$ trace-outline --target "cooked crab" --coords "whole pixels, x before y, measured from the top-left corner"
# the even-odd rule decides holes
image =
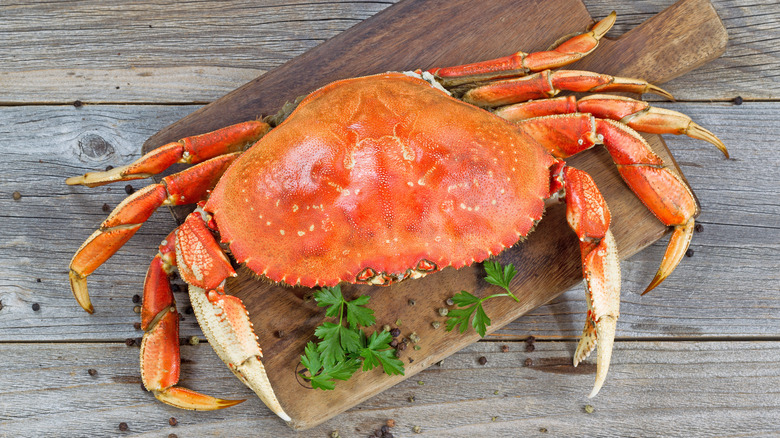
[[[209,397],[176,385],[179,375],[178,315],[167,277],[175,268],[189,285],[190,299],[202,329],[222,360],[280,417],[289,420],[275,396],[260,360],[262,353],[242,301],[223,292],[226,278],[236,275],[224,250],[256,273],[276,282],[313,287],[347,282],[384,285],[425,275],[449,266],[456,268],[485,260],[522,240],[542,217],[546,198],[557,197],[567,203],[567,221],[581,242],[583,275],[586,281],[588,310],[584,331],[574,356],[575,366],[598,346],[596,382],[591,395],[597,394],[607,374],[619,311],[620,268],[607,205],[589,174],[566,165],[563,159],[601,143],[607,148],[626,183],[661,221],[674,229],[664,260],[648,290],[659,284],[678,264],[690,241],[698,207],[687,185],[656,156],[636,131],[682,134],[712,142],[727,155],[725,147],[715,136],[680,113],[659,109],[629,98],[595,95],[576,100],[572,97],[552,98],[561,91],[590,92],[612,91],[669,94],[643,81],[581,71],[550,71],[591,53],[615,20],[614,12],[587,32],[569,39],[551,51],[514,55],[480,63],[404,73],[388,73],[337,81],[309,94],[292,112],[262,121],[250,121],[168,144],[126,166],[67,179],[67,183],[90,186],[147,177],[178,163],[198,164],[136,192],[121,203],[76,253],[70,265],[71,286],[77,301],[89,312],[93,312],[85,279],[127,241],[158,206],[196,203],[200,206],[162,242],[146,276],[142,314],[141,370],[144,386],[163,402],[186,409],[218,409],[238,402]]]

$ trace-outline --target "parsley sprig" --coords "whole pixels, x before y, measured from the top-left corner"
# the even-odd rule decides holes
[[[506,293],[495,294],[480,298],[466,291],[462,291],[451,298],[459,308],[450,310],[447,315],[447,331],[451,331],[457,326],[461,333],[465,332],[470,324],[481,337],[485,336],[487,328],[492,322],[485,312],[482,303],[491,298],[508,296],[519,302],[518,298],[513,294],[509,288],[510,283],[517,273],[512,263],[503,266],[494,261],[488,261],[483,264],[487,274],[485,280],[489,283],[506,289]]]
[[[374,332],[368,337],[361,328],[375,324],[374,310],[365,307],[371,297],[364,295],[350,301],[344,299],[340,286],[323,288],[313,294],[314,298],[319,307],[327,307],[326,317],[338,318],[338,323],[326,321],[315,329],[315,336],[320,339],[316,344],[312,341],[308,342],[301,357],[301,363],[308,371],[309,375],[300,374],[310,382],[313,388],[331,390],[335,388],[335,380],[347,380],[360,368],[367,371],[381,365],[387,375],[404,374],[403,362],[394,356],[394,349],[389,345],[393,338],[389,332]]]

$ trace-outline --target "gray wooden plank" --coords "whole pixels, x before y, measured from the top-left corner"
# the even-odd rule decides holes
[[[0,52],[0,103],[45,103],[70,101],[160,103],[208,102],[221,96],[261,73],[283,63],[396,2],[360,0],[344,2],[289,3],[277,0],[269,0],[260,4],[238,0],[215,4],[202,0],[180,3],[146,0],[130,4],[108,5],[96,0],[78,1],[35,1],[0,4],[0,37],[4,42],[4,50]],[[715,0],[714,4],[729,31],[730,41],[727,51],[721,58],[664,86],[680,99],[702,101],[731,99],[738,95],[754,100],[777,99],[780,95],[777,72],[780,57],[775,46],[780,5],[773,1],[747,3],[743,0]],[[611,35],[620,35],[673,4],[674,0],[646,0],[631,2],[617,2],[613,0],[584,0],[593,17],[603,17],[613,9],[618,11],[618,21]]]
[[[618,342],[607,385],[594,400],[586,397],[593,379],[593,365],[574,368],[569,364],[574,342],[536,342],[534,352],[527,352],[525,342],[478,342],[425,371],[310,431],[294,433],[233,377],[206,344],[183,347],[183,385],[222,397],[249,398],[244,404],[217,412],[188,412],[165,406],[139,387],[137,347],[100,343],[62,344],[0,344],[5,369],[0,375],[0,437],[117,436],[161,437],[173,432],[180,436],[228,436],[325,437],[337,429],[341,437],[365,437],[390,419],[396,420],[392,433],[397,437],[414,437],[413,426],[420,426],[423,436],[435,437],[594,436],[719,436],[730,435],[773,436],[779,434],[780,398],[780,342]],[[130,429],[120,434],[118,424],[125,421]],[[169,417],[175,417],[179,425],[169,426]],[[482,355],[488,360],[484,366],[477,361]],[[593,413],[585,412],[585,405],[593,406]],[[97,370],[95,377],[88,374],[88,368]],[[509,352],[501,352],[501,345],[509,346]]]
[[[118,340],[141,335],[132,326],[138,320],[130,297],[141,290],[145,270],[158,245],[174,224],[165,209],[155,214],[124,249],[88,279],[97,314],[89,316],[74,303],[67,280],[67,268],[71,255],[104,218],[103,203],[115,206],[125,197],[124,184],[91,189],[64,185],[64,177],[128,162],[137,157],[144,138],[194,110],[195,106],[116,106],[29,106],[0,108],[0,209],[4,230],[0,238],[0,262],[6,275],[0,278],[0,341],[59,340]],[[695,256],[686,259],[668,281],[646,297],[638,295],[654,274],[664,250],[661,242],[623,263],[623,304],[618,336],[630,338],[744,336],[780,336],[780,275],[777,268],[780,236],[778,157],[766,150],[780,134],[780,103],[749,103],[741,106],[686,103],[664,106],[686,112],[722,137],[731,150],[733,158],[725,161],[711,145],[682,138],[667,139],[702,203],[704,232],[696,233],[692,246]],[[582,289],[577,286],[549,305],[540,308],[493,335],[515,339],[533,336],[555,339],[579,337],[585,308]],[[185,315],[182,337],[200,333],[192,317]],[[182,309],[187,307],[186,293],[177,293]],[[23,195],[17,202],[11,195],[15,190]],[[137,188],[147,184],[146,180],[131,183]],[[42,306],[36,313],[30,306],[37,302]]]

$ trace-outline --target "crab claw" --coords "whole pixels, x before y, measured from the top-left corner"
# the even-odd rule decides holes
[[[290,416],[286,414],[276,397],[261,360],[262,352],[260,348],[246,309],[239,298],[223,294],[213,290],[207,291],[198,287],[190,285],[189,292],[192,307],[204,333],[217,354],[240,380],[256,393],[269,409],[285,421],[291,421]]]
[[[180,370],[180,357],[178,331],[179,316],[173,306],[163,311],[163,315],[156,317],[144,336],[141,347],[141,366],[143,383],[147,390],[151,391],[158,400],[175,407],[191,410],[215,410],[230,407],[245,400],[224,400],[202,394],[192,390],[174,385],[178,382]]]
[[[621,275],[616,242],[609,228],[611,216],[606,203],[591,177],[585,172],[569,167],[565,167],[563,173],[566,192],[567,221],[579,238],[580,244],[583,275],[587,286],[586,297],[588,310],[584,329],[572,362],[575,367],[597,346],[598,347],[596,381],[590,397],[597,395],[605,380],[609,367],[619,313]]]
[[[593,397],[598,393],[606,379],[610,363],[616,330],[616,326],[619,313],[619,298],[620,270],[615,241],[609,230],[600,243],[586,254],[583,248],[583,269],[587,286],[587,297],[588,311],[584,329],[572,362],[575,367],[590,354],[593,349],[597,346],[597,366],[595,384],[589,397]],[[583,247],[588,244],[580,244]]]

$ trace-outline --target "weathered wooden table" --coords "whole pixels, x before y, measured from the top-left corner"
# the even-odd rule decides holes
[[[576,288],[467,349],[316,428],[296,435],[233,377],[207,345],[183,346],[185,385],[226,398],[250,398],[238,407],[211,413],[184,412],[162,405],[140,388],[137,348],[124,343],[140,336],[132,295],[140,293],[144,272],[159,242],[174,224],[167,210],[156,213],[129,244],[89,281],[98,312],[90,317],[74,303],[66,277],[70,256],[106,215],[125,195],[122,185],[89,190],[64,186],[64,177],[133,160],[147,137],[212,100],[392,4],[370,1],[287,4],[281,1],[187,2],[144,1],[116,6],[97,1],[43,2],[0,3],[0,215],[2,222],[0,248],[0,437],[80,436],[324,436],[366,436],[394,418],[394,436],[413,436],[416,425],[424,436],[643,436],[780,435],[780,217],[777,139],[780,135],[780,116],[777,39],[780,26],[780,4],[731,0],[713,1],[731,36],[725,56],[664,86],[679,99],[677,103],[657,102],[658,106],[683,111],[723,138],[733,157],[726,161],[710,145],[683,138],[666,139],[701,202],[703,231],[695,234],[691,254],[662,286],[643,298],[638,295],[654,274],[666,243],[659,243],[623,263],[623,300],[615,352],[607,384],[596,399],[588,399],[593,369],[569,366],[585,310],[582,287]],[[672,4],[672,0],[621,1],[585,0],[592,16],[602,17],[614,9],[620,14],[614,32],[618,35]],[[201,335],[193,316],[185,314],[181,336]],[[186,294],[176,294],[181,308],[186,308]]]

